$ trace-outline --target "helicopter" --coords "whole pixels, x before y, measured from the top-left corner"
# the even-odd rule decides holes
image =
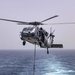
[[[49,55],[49,50],[48,49],[51,48],[63,48],[63,44],[55,44],[53,43],[55,35],[54,34],[55,30],[52,31],[52,26],[50,29],[50,33],[49,33],[44,29],[41,27],[38,26],[41,25],[47,25],[45,24],[44,23],[44,22],[54,18],[58,17],[58,15],[54,15],[56,16],[53,16],[47,19],[43,20],[39,22],[36,21],[32,22],[27,22],[12,20],[8,19],[4,19],[0,18],[0,20],[12,22],[18,23],[16,24],[21,25],[31,25],[33,26],[29,26],[24,28],[23,29],[20,33],[20,38],[22,41],[23,46],[27,45],[26,44],[26,42],[30,42],[29,43],[38,45],[42,48],[47,48],[47,55],[48,53]]]

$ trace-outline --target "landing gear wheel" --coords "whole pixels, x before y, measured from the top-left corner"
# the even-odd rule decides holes
[[[26,41],[23,41],[23,47],[26,43]]]

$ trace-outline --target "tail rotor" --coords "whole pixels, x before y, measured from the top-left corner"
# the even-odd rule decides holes
[[[53,35],[55,31],[54,29],[52,32],[52,26],[50,29],[50,34],[49,35],[50,39],[55,37],[55,35]]]
[[[53,38],[56,36],[54,34],[55,30],[52,31],[52,26],[50,29],[50,34],[49,35],[51,43],[50,44],[54,43],[53,42]]]

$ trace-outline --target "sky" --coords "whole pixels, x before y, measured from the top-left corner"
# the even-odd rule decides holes
[[[75,22],[75,0],[0,0],[0,18],[10,19],[14,20],[18,20],[27,22],[36,21],[41,21],[55,15],[59,15],[59,17],[53,19],[46,22],[44,23],[58,23],[63,22],[61,23],[66,22]],[[22,41],[20,39],[20,33],[25,26],[20,26],[15,23],[0,21],[0,50],[4,49],[8,50],[13,49],[13,50],[18,49],[22,49],[20,50],[27,49],[33,49],[34,47],[35,46],[29,43],[26,43],[26,46],[24,46],[22,45]],[[54,43],[58,43],[63,44],[65,50],[66,49],[75,49],[75,25],[69,24],[71,25],[65,24],[63,25],[48,25],[42,26],[43,28],[49,32],[50,31],[50,27],[54,28],[52,29],[54,30],[55,28],[55,32],[54,32],[55,36]],[[39,45],[38,47],[37,45],[37,49],[40,49]]]

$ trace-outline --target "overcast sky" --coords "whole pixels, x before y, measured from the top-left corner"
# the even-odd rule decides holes
[[[46,22],[47,23],[53,23],[68,22],[75,22],[75,0],[0,0],[0,18],[12,19],[14,20],[29,21],[41,21],[45,19],[55,15],[59,15],[59,17],[53,19]],[[28,43],[25,44],[27,45],[23,47],[22,45],[22,41],[21,41],[19,36],[20,34],[20,33],[25,26],[19,26],[15,23],[0,21],[0,50],[3,49],[10,49],[8,50],[13,49],[29,49],[34,48],[34,46]],[[49,32],[50,27],[53,27],[51,28],[55,29],[55,38],[54,43],[60,43],[64,45],[64,48],[69,49],[69,48],[71,49],[75,49],[75,25],[67,25],[63,24],[65,25],[57,25],[51,26],[53,25],[41,26]],[[36,47],[40,49],[40,47]]]

